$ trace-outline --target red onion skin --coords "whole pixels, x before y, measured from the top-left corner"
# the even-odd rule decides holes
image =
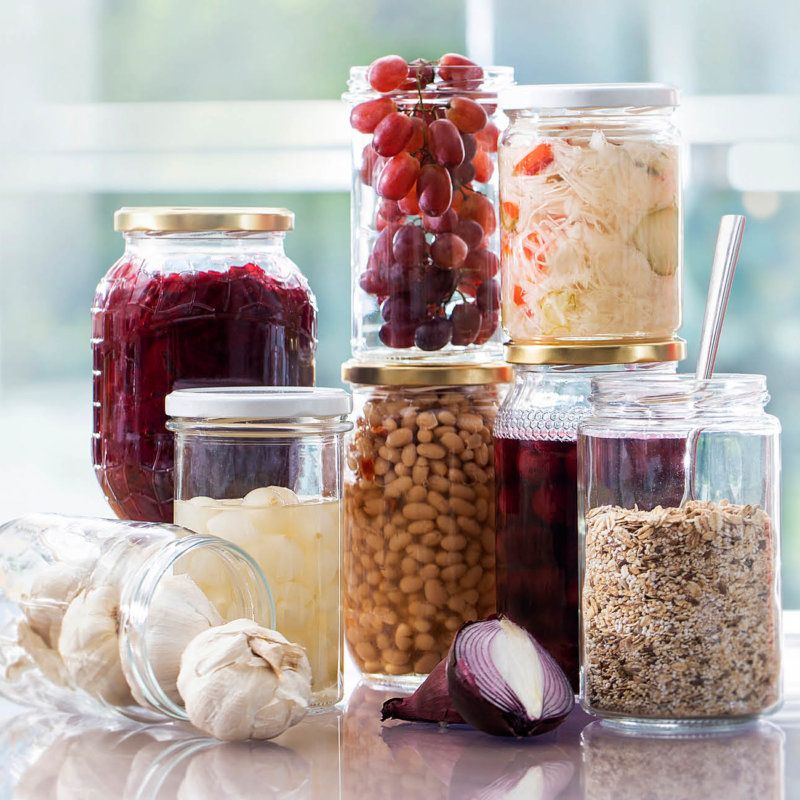
[[[461,631],[471,625],[490,622],[486,620],[482,622],[467,622],[456,634],[447,659],[447,684],[451,701],[456,710],[464,720],[477,729],[490,734],[500,736],[526,737],[544,733],[560,725],[572,709],[572,705],[562,714],[554,717],[539,719],[530,719],[522,712],[504,711],[483,697],[478,688],[473,672],[465,661],[456,657],[456,641]]]
[[[444,658],[431,672],[425,680],[411,696],[388,699],[382,706],[382,721],[389,719],[397,719],[410,721],[439,722],[461,724],[465,721],[455,708],[449,695],[446,670],[447,662]]]

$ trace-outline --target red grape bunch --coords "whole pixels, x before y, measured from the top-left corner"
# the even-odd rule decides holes
[[[489,248],[489,239],[497,228],[493,201],[477,187],[492,179],[499,130],[489,118],[489,94],[473,100],[484,79],[483,68],[459,54],[447,54],[435,61],[414,60],[410,63],[395,54],[378,58],[368,68],[367,79],[372,89],[382,94],[354,106],[349,119],[353,128],[372,137],[363,149],[360,180],[380,197],[373,224],[378,235],[359,283],[361,289],[379,300],[383,322],[378,337],[389,348],[417,347],[432,352],[451,344],[462,346],[486,343],[498,327],[499,315],[498,258]]]

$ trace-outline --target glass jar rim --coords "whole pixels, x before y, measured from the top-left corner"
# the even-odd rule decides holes
[[[289,386],[281,387],[244,386],[240,387],[215,387],[182,389],[171,392],[165,399],[166,416],[181,419],[245,422],[288,422],[292,420],[327,419],[336,420],[352,412],[352,396],[344,390],[336,388]]]
[[[499,105],[505,112],[537,109],[626,109],[633,110],[671,109],[679,105],[679,91],[676,87],[662,83],[589,83],[585,84],[557,84],[521,85],[507,88],[500,92]]]
[[[600,406],[603,413],[618,414],[653,411],[662,414],[672,408],[677,416],[686,415],[687,405],[699,411],[712,410],[738,402],[765,406],[769,399],[765,374],[719,373],[706,380],[697,380],[693,373],[675,374],[659,373],[634,376],[615,374],[592,377],[590,400],[597,414]]]
[[[147,639],[147,627],[152,602],[163,579],[174,574],[173,569],[181,558],[199,550],[213,551],[231,570],[238,566],[245,581],[242,598],[250,607],[250,616],[258,623],[274,629],[276,616],[274,603],[269,584],[257,562],[245,551],[231,541],[208,535],[193,534],[169,541],[145,559],[125,583],[120,600],[119,648],[126,657],[123,662],[152,708],[174,719],[186,721],[188,717],[184,708],[173,701],[158,681],[148,658]]]
[[[124,232],[179,232],[190,233],[220,231],[241,232],[271,231],[275,232],[293,230],[294,226],[294,213],[286,208],[260,207],[124,207],[117,210],[114,215],[114,230]]]
[[[502,89],[512,86],[514,82],[514,68],[510,66],[494,66],[480,67],[483,75],[479,78],[475,78],[466,70],[474,70],[476,65],[449,65],[452,80],[432,82],[422,89],[423,100],[436,100],[439,96],[465,95],[475,99],[483,98],[496,100],[497,93]],[[342,95],[343,100],[356,103],[372,97],[388,96],[394,98],[419,98],[417,87],[409,89],[398,89],[392,92],[382,93],[375,90],[370,86],[367,75],[370,66],[352,66],[347,84],[349,90]],[[464,77],[458,78],[461,73]]]

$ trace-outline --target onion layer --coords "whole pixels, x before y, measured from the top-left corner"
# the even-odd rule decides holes
[[[531,634],[505,617],[497,616],[478,622],[468,622],[458,631],[451,647],[447,663],[447,684],[452,705],[464,720],[479,730],[496,735],[523,737],[543,733],[559,725],[574,707],[574,695],[567,677],[552,657]]]
[[[454,707],[448,691],[446,668],[446,659],[443,658],[411,696],[389,699],[382,705],[382,720],[391,719],[414,721],[456,723],[464,723],[464,720]]]

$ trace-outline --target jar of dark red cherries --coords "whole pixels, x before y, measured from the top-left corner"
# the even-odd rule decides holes
[[[497,90],[514,83],[512,67],[482,67],[453,53],[436,60],[407,62],[397,56],[388,56],[367,67],[353,67],[344,99],[353,105],[350,118],[353,130],[352,247],[353,328],[352,353],[359,360],[483,360],[500,352],[499,309],[499,241],[497,221],[497,143],[502,115],[497,112]]]
[[[115,229],[124,232],[125,252],[99,283],[92,310],[93,388],[93,459],[97,477],[114,512],[122,518],[171,523],[173,511],[173,434],[166,430],[164,398],[175,388],[246,385],[313,385],[316,338],[316,302],[304,276],[284,252],[285,231],[293,229],[294,213],[280,208],[122,208],[115,213]]]
[[[497,507],[496,534],[497,609],[522,625],[540,640],[565,671],[577,693],[579,677],[577,474],[577,430],[579,421],[590,413],[589,397],[592,377],[605,372],[628,373],[633,381],[638,373],[674,372],[675,360],[665,363],[656,362],[603,365],[515,364],[515,381],[499,411],[494,426]],[[679,347],[649,353],[675,359],[683,356]],[[617,357],[624,358],[637,354],[622,346]],[[521,353],[506,347],[507,357],[521,357]]]

